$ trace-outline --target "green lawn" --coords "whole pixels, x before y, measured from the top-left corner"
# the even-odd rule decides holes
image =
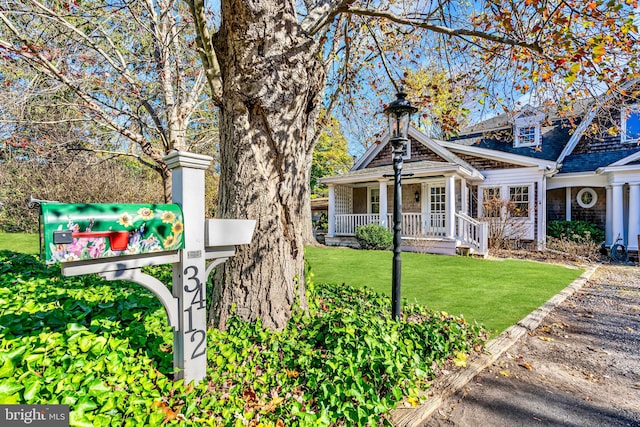
[[[487,260],[471,258],[408,253],[402,253],[402,297],[407,301],[425,305],[435,310],[444,311],[483,324],[494,336],[523,318],[565,287],[581,274],[582,270],[570,269],[558,266],[517,260]],[[391,294],[391,275],[392,253],[388,251],[368,251],[339,248],[308,247],[304,253],[314,274],[314,283],[344,283],[356,287],[368,287],[380,293]],[[39,250],[37,234],[21,233],[0,233],[0,248],[35,255]]]
[[[31,254],[37,254],[39,251],[39,238],[37,234],[21,233],[8,233],[0,232],[0,250],[9,250],[22,253]]]
[[[518,260],[487,260],[466,257],[402,253],[402,298],[409,302],[416,302],[436,310],[464,316],[468,320],[474,320],[483,325],[490,331],[492,338],[536,309],[578,277],[583,271],[559,266]],[[338,248],[306,247],[305,255],[314,275],[314,283],[343,283],[356,287],[368,287],[378,292],[391,295],[391,283],[392,251],[369,251]]]

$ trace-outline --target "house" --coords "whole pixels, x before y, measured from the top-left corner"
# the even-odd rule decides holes
[[[620,237],[631,251],[637,251],[640,232],[640,105],[631,103],[604,107],[583,103],[575,107],[573,117],[560,117],[527,105],[515,114],[503,114],[468,128],[458,136],[445,141],[431,138],[412,127],[409,132],[409,140],[405,149],[402,185],[403,246],[408,250],[421,250],[434,253],[453,254],[463,248],[481,254],[487,254],[488,225],[496,216],[505,221],[504,233],[529,248],[545,248],[547,220],[588,220],[605,230],[606,245],[612,245]],[[378,143],[371,145],[348,173],[321,179],[329,188],[329,223],[325,244],[355,246],[355,227],[373,222],[391,228],[393,199],[392,156],[389,138],[387,134]],[[504,206],[497,210],[488,201],[504,201]],[[619,130],[594,132],[596,123],[599,130]]]

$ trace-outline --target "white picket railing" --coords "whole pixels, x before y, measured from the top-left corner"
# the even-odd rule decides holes
[[[335,231],[336,235],[355,235],[355,231],[356,227],[373,223],[379,223],[379,214],[337,214],[335,217]]]
[[[429,215],[421,213],[402,213],[402,235],[410,237],[445,237],[445,223],[446,219],[444,213]],[[358,226],[374,223],[378,224],[380,218],[378,214],[339,214],[335,216],[335,231],[336,235],[350,236],[355,235],[355,229]],[[393,231],[393,214],[387,214],[387,226],[389,230]]]
[[[488,253],[488,224],[485,222],[481,222],[461,212],[455,214],[457,228],[457,239],[466,244],[478,254],[485,255]]]

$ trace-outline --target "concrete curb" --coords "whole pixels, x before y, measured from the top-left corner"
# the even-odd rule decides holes
[[[463,387],[478,374],[495,361],[524,335],[538,327],[543,320],[552,310],[563,302],[571,295],[583,287],[599,266],[595,265],[590,267],[577,279],[556,295],[516,324],[507,329],[487,344],[485,353],[476,359],[465,369],[457,372],[443,379],[439,385],[440,393],[436,395],[429,395],[427,402],[416,408],[399,408],[392,412],[391,421],[395,426],[410,427],[416,427],[423,426],[425,422],[440,406],[444,401],[452,396]]]

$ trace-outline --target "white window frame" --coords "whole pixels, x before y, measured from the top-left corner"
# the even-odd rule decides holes
[[[481,201],[480,199],[481,216],[488,218],[501,218],[504,213],[502,208],[498,216],[488,216],[485,207],[485,196],[488,190],[497,190],[498,195],[501,201],[502,200],[503,194],[503,190],[502,186],[497,185],[495,186],[484,186],[480,188],[480,195]]]
[[[534,183],[515,183],[513,184],[504,184],[484,185],[478,187],[478,205],[479,216],[487,217],[484,208],[484,194],[486,189],[493,188],[499,188],[501,199],[505,203],[505,207],[503,207],[501,214],[504,215],[509,215],[506,211],[506,202],[510,201],[511,188],[520,187],[524,187],[528,188],[529,199],[528,204],[527,216],[518,216],[510,217],[516,220],[530,221],[534,218],[532,215],[535,206],[534,193]]]
[[[379,188],[367,187],[367,208],[368,214],[374,214],[372,215],[380,214],[380,205],[381,207],[380,198],[380,193]],[[377,201],[378,209],[378,213],[373,212],[372,208],[374,203],[372,199],[374,191],[378,191],[378,203]]]
[[[640,139],[640,135],[634,138],[629,138],[627,132],[627,120],[633,115],[637,117],[640,122],[640,104],[633,104],[625,107],[621,109],[621,143],[638,142]]]
[[[598,198],[596,191],[592,188],[588,187],[585,187],[578,191],[578,192],[576,196],[576,200],[579,206],[586,209],[592,208],[597,202]],[[592,197],[592,199],[590,203],[586,203],[582,200],[582,196],[586,193],[590,193]]]
[[[528,195],[526,215],[520,216],[512,216],[509,214],[511,218],[517,219],[530,220],[533,207],[533,185],[526,184],[522,185],[507,185],[507,191],[504,197],[507,197],[507,200],[513,203],[523,203],[521,202],[515,202],[511,200],[511,188],[527,188],[527,193]]]
[[[540,145],[542,141],[541,134],[541,124],[545,117],[544,113],[539,112],[533,115],[516,116],[514,119],[514,148],[529,147],[535,147]],[[521,131],[534,127],[534,137],[532,142],[525,142],[521,140]],[[526,113],[524,112],[520,114]]]

